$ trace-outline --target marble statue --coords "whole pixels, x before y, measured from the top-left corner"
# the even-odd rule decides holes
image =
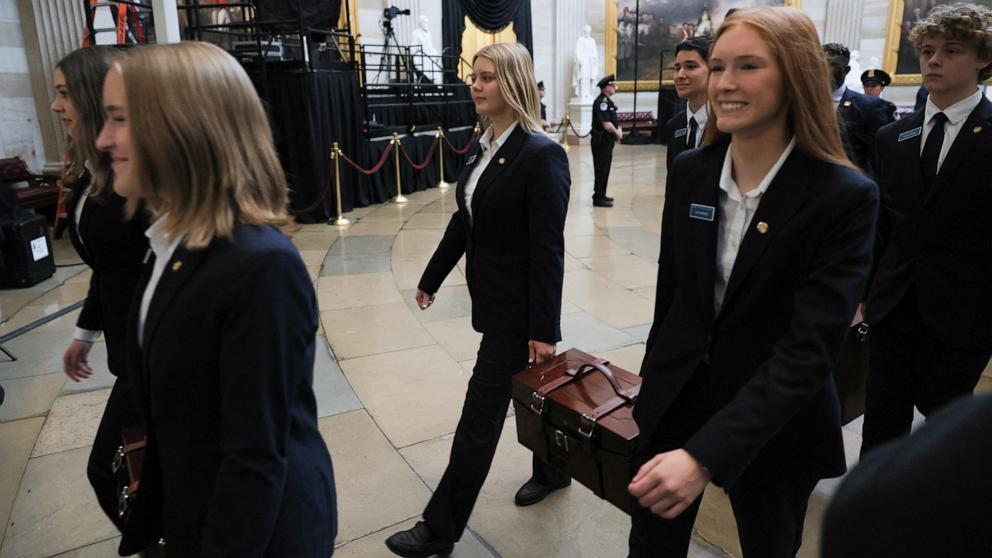
[[[576,42],[574,57],[574,71],[572,84],[576,96],[584,100],[593,100],[595,84],[599,78],[599,73],[598,49],[595,41],[591,36],[591,25],[585,25],[583,29],[584,33]]]
[[[426,58],[440,56],[433,42],[432,35],[429,29],[429,19],[427,15],[420,15],[418,18],[418,27],[412,32],[410,45],[414,60],[414,64],[428,79],[437,84],[441,75],[440,59]],[[421,53],[426,56],[420,56]]]
[[[850,70],[845,78],[845,85],[850,89],[860,93],[864,93],[863,85],[860,79],[860,77],[863,71],[860,62],[860,52],[857,50],[851,50],[849,65],[850,66]]]

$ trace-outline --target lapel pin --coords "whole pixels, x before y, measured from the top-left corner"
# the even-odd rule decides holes
[[[848,100],[849,101],[844,101],[843,105],[844,107],[848,107],[852,106],[852,102]]]
[[[759,232],[759,233],[764,234],[768,231],[769,225],[765,222],[762,221],[758,223],[756,227]]]
[[[506,160],[505,158],[501,157],[500,159],[499,157],[498,163],[501,165],[505,164]]]
[[[982,127],[980,126],[975,126],[977,127],[973,128],[973,133],[976,134],[980,133],[982,131]]]
[[[177,272],[182,266],[182,261],[176,261],[172,264],[171,268],[173,272]]]

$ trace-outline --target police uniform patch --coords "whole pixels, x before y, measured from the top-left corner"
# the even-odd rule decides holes
[[[602,102],[599,107],[599,109],[604,111],[608,109],[608,105],[606,102]]]

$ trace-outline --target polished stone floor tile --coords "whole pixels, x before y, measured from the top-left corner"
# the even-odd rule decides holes
[[[418,229],[445,229],[448,225],[451,219],[451,215],[446,213],[435,213],[422,211],[412,216],[409,220],[404,223],[403,228],[407,230]]]
[[[362,408],[362,404],[348,383],[341,370],[330,351],[324,336],[318,336],[315,358],[313,388],[316,397],[318,417],[330,416]]]
[[[94,544],[79,548],[58,555],[53,558],[105,558],[117,556],[117,550],[120,544],[120,537],[118,536]]]
[[[390,444],[366,412],[360,410],[320,419],[319,428],[331,454],[334,468],[339,522],[338,544],[347,543],[419,515],[429,499],[430,492],[418,476]]]
[[[300,255],[302,260],[306,266],[321,266],[326,254],[326,250],[300,250]]]
[[[615,242],[606,236],[567,236],[565,240],[565,249],[567,253],[576,258],[585,258],[601,256],[629,254],[631,252],[627,248]]]
[[[301,251],[308,250],[321,250],[325,252],[334,242],[340,234],[336,227],[324,225],[318,225],[322,228],[315,230],[301,230],[292,235],[292,240],[295,246]]]
[[[613,328],[585,312],[578,312],[562,316],[561,323],[563,340],[560,344],[563,350],[573,346],[588,353],[597,353],[635,343],[637,339],[617,329]]]
[[[67,379],[63,373],[58,372],[39,376],[31,376],[3,381],[2,386],[6,393],[5,400],[0,407],[0,423],[35,416],[41,416],[47,414]]]
[[[38,304],[31,304],[24,307],[0,326],[0,336],[9,334],[23,327],[29,326],[70,306],[70,303],[53,303],[48,305]],[[45,323],[34,327],[29,331],[34,333],[56,331],[67,331],[74,330],[80,311],[77,309]]]
[[[420,518],[416,518],[387,528],[351,542],[335,550],[334,558],[381,558],[389,556],[393,556],[385,546],[385,539],[396,532],[412,528]],[[486,548],[472,532],[466,532],[455,546],[454,550],[449,556],[453,558],[493,558],[497,556]]]
[[[33,458],[92,445],[111,390],[106,389],[95,391],[61,396],[56,399],[50,411],[32,454]]]
[[[582,263],[591,270],[605,276],[615,282],[631,290],[655,285],[658,272],[658,265],[635,254],[596,257],[581,259]]]
[[[392,246],[392,260],[412,259],[417,260],[430,259],[443,236],[443,230],[431,229],[410,230],[404,229],[398,233]]]
[[[398,289],[402,291],[412,289],[416,289],[430,258],[423,258],[421,259],[394,259],[392,262],[392,273]],[[442,286],[466,285],[465,277],[461,269],[457,266],[451,270],[451,271],[442,283]]]
[[[654,303],[656,297],[657,287],[653,286],[651,287],[644,287],[636,289],[632,289],[634,293]],[[654,306],[652,303],[652,309]]]
[[[402,223],[406,221],[420,210],[426,204],[416,204],[412,203],[400,204],[396,204],[390,202],[377,207],[362,217],[362,222],[397,222]]]
[[[482,338],[482,334],[473,330],[470,317],[443,320],[425,322],[424,327],[449,356],[459,362],[475,358]]]
[[[646,302],[644,298],[635,294],[603,276],[591,271],[577,271],[564,274],[564,294],[565,298],[600,320],[615,328],[622,329],[650,323],[653,318],[653,305]]]
[[[39,417],[10,422],[0,423],[0,475],[0,542],[4,540],[5,531],[9,523],[8,519],[25,469],[28,463],[33,446],[44,424],[44,418]]]
[[[327,253],[334,256],[378,255],[388,254],[393,243],[393,237],[389,235],[382,235],[354,236],[346,235],[338,238]]]
[[[24,473],[11,514],[0,557],[5,558],[54,555],[113,537],[117,534],[116,528],[100,510],[85,474],[90,448],[86,447],[31,459]]]
[[[435,301],[427,310],[421,310],[416,301],[416,289],[412,289],[402,292],[402,299],[409,309],[412,315],[422,323],[466,317],[470,317],[472,305],[468,289],[466,285],[456,285],[439,289],[435,296]]]
[[[340,361],[342,370],[368,412],[395,447],[403,447],[453,432],[462,408],[469,374],[438,345]]]
[[[652,326],[652,323],[648,323],[643,325],[642,325],[624,329],[624,332],[634,337],[642,342],[646,342]]]
[[[349,225],[342,233],[342,236],[371,236],[384,235],[393,236],[402,228],[402,222],[364,221],[365,220]]]
[[[596,355],[629,372],[635,374],[639,374],[644,357],[645,351],[645,346],[642,342],[636,344],[627,346],[600,353]]]
[[[357,275],[340,275],[319,277],[317,284],[317,293],[320,310],[331,310],[380,304],[397,303],[402,301],[391,273],[386,272]]]
[[[386,272],[390,269],[389,255],[383,254],[381,255],[358,255],[340,256],[328,255],[325,259],[319,275],[323,276],[351,275]]]
[[[54,331],[51,332],[27,333],[5,343],[4,347],[19,359],[14,362],[0,362],[0,380],[62,372],[63,368],[62,355],[72,339],[72,331]],[[105,343],[99,342],[93,345],[88,359],[92,367],[98,372],[107,368]]]
[[[405,303],[389,304],[321,312],[321,321],[335,355],[341,360],[433,344],[433,339],[411,314]]]

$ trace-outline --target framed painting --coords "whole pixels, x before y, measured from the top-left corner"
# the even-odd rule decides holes
[[[890,0],[887,34],[883,67],[892,77],[892,85],[922,85],[922,78],[920,71],[919,60],[909,36],[910,31],[917,22],[927,17],[929,13],[936,5],[952,3],[956,0]],[[992,7],[992,0],[969,0],[967,1]]]
[[[729,10],[768,5],[784,5],[800,7],[800,0],[682,0],[675,2],[664,0],[606,0],[606,24],[604,48],[606,74],[615,73],[618,91],[633,91],[635,75],[635,39],[637,43],[636,77],[639,91],[656,91],[661,84],[672,85],[672,66],[676,44],[689,37],[715,32]]]

